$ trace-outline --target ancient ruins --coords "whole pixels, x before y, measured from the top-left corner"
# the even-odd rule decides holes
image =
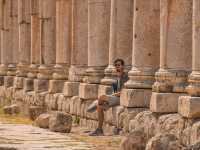
[[[120,105],[111,109],[105,113],[105,130],[110,133],[115,128],[121,128],[123,133],[136,133],[141,128],[148,146],[152,147],[151,143],[158,134],[166,132],[175,136],[180,144],[188,146],[198,143],[200,139],[200,123],[198,119],[200,115],[200,0],[0,0],[0,64],[0,92],[1,102],[3,106],[10,102],[15,103],[21,106],[21,110],[34,118],[44,112],[54,110],[63,111],[79,118],[79,125],[95,128],[97,124],[97,113],[87,113],[86,109],[99,95],[112,93],[111,85],[115,80],[113,61],[117,58],[124,59],[129,76],[129,80],[122,91],[120,99]],[[129,142],[125,140],[123,144]]]

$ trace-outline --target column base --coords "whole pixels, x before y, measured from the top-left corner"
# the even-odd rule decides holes
[[[149,107],[150,99],[151,99],[152,91],[149,89],[123,89],[121,93],[120,100],[120,105],[127,107],[140,107],[144,108]]]
[[[98,89],[99,85],[97,84],[93,84],[81,83],[79,86],[79,97],[83,99],[97,99],[98,97]]]
[[[152,112],[161,113],[177,113],[178,111],[178,100],[180,96],[184,96],[186,94],[178,93],[159,93],[153,92],[151,98],[150,105],[150,109]]]
[[[34,89],[34,79],[28,78],[27,77],[24,81],[24,91],[26,92],[35,90]]]
[[[35,79],[34,82],[34,91],[37,92],[43,92],[48,91],[49,84],[49,80],[41,79]]]
[[[104,85],[99,85],[98,92],[98,96],[105,95],[111,95],[113,93],[113,89],[112,86]]]
[[[4,76],[0,76],[0,86],[3,86],[4,84]]]
[[[17,89],[23,89],[24,85],[24,82],[25,78],[23,77],[15,77],[14,80],[14,88]]]
[[[180,98],[179,96],[178,109],[178,113],[182,115],[183,117],[190,118],[200,118],[200,97],[183,96],[182,96]]]
[[[61,93],[63,90],[65,80],[50,80],[49,83],[49,87],[48,92],[51,93]]]
[[[6,88],[11,87],[13,86],[14,80],[15,77],[13,76],[5,76],[4,79],[4,85]]]
[[[68,97],[77,96],[79,95],[79,87],[80,83],[78,82],[65,82],[64,85],[63,91],[64,95]]]

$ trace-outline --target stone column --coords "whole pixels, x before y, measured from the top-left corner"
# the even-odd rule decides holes
[[[70,0],[57,0],[56,3],[56,64],[54,67],[53,80],[50,80],[49,84],[49,92],[52,93],[58,93],[62,92],[65,80],[69,79],[68,78],[69,67],[70,65],[71,38],[72,10],[72,1]]]
[[[30,8],[30,4],[31,0],[18,0],[18,12],[19,16],[18,18],[19,36],[19,62],[17,66],[17,76],[14,81],[14,87],[18,89],[22,89],[23,87],[25,77],[27,77],[28,69],[28,68],[30,64],[30,60],[31,42],[31,24]]]
[[[149,103],[151,96],[151,89],[154,82],[154,75],[157,68],[158,70],[159,64],[160,30],[160,22],[159,18],[160,14],[160,1],[158,0],[151,1],[141,0],[134,0],[134,11],[133,34],[133,40],[132,63],[132,68],[129,74],[129,81],[125,85],[125,89],[123,89],[121,95],[120,100],[120,104],[126,107],[149,107]]]
[[[151,111],[156,112],[163,113],[178,112],[178,97],[182,95],[185,91],[185,88],[187,84],[187,78],[188,74],[191,69],[191,65],[192,33],[192,0],[178,0],[174,1],[166,0],[162,0],[161,3],[161,42],[160,40],[161,45],[160,63],[160,68],[156,75],[156,81],[153,86],[153,91],[154,91],[152,95],[150,107]]]
[[[88,53],[88,0],[73,0],[72,3],[72,41],[71,60],[71,65],[69,71],[69,75],[68,79],[69,81],[65,83],[64,87],[63,92],[65,96],[73,96],[78,95],[78,93],[79,83],[82,82],[83,78],[85,74],[85,70],[87,69]]]
[[[108,92],[112,92],[112,88],[108,85],[110,85],[115,82],[116,82],[115,77],[115,69],[113,65],[114,60],[118,58],[120,58],[124,60],[125,61],[126,69],[130,69],[131,64],[131,60],[132,58],[130,54],[132,53],[132,49],[133,27],[133,0],[128,0],[124,1],[118,0],[111,0],[111,9],[110,30],[109,51],[109,64],[107,68],[105,70],[105,78],[101,80],[101,84],[102,84],[99,89],[99,95],[104,94]]]
[[[39,72],[37,75],[38,80],[34,80],[34,90],[38,92],[44,91],[48,91],[49,81],[49,79],[52,79],[53,68],[56,62],[56,1],[54,0],[39,0],[39,7],[40,27],[40,61]]]
[[[31,0],[30,5],[31,9],[30,14],[31,12],[31,34],[31,59],[30,57],[31,65],[29,67],[28,78],[25,79],[24,86],[24,90],[26,91],[30,91],[34,90],[33,82],[36,77],[37,79],[38,67],[40,63],[40,27],[39,10],[39,0]]]
[[[109,40],[109,36],[110,8],[110,0],[88,0],[88,52],[88,68],[86,72],[87,74],[84,79],[85,84],[80,84],[79,96],[86,99],[91,98],[96,98],[98,94],[97,95],[98,87],[98,83],[100,83],[100,81],[104,76],[104,70],[105,68],[108,64],[108,58]],[[89,90],[90,92],[87,91],[91,88],[93,90]]]
[[[186,89],[189,96],[182,96],[179,98],[178,111],[179,113],[185,117],[190,118],[200,118],[200,109],[199,111],[200,103],[200,59],[199,61],[200,53],[200,42],[199,44],[200,38],[200,1],[198,0],[193,0],[193,34],[192,41],[193,39],[192,62],[192,72],[189,77],[189,85]]]
[[[2,48],[1,57],[2,63],[0,68],[0,72],[1,76],[5,76],[4,79],[4,85],[7,87],[9,87],[13,85],[13,81],[15,73],[16,67],[17,58],[18,46],[17,47],[18,43],[16,41],[18,40],[17,33],[18,33],[16,28],[17,24],[17,10],[15,6],[17,6],[17,5],[16,1],[10,0],[6,0],[8,1],[2,1],[2,19],[1,38],[1,50]]]

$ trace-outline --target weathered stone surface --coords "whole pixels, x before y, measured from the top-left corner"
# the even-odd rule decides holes
[[[142,129],[138,129],[136,130],[135,130],[128,135],[128,136],[123,139],[120,146],[120,150],[144,150],[145,148],[146,142],[146,138],[144,133]]]
[[[111,95],[113,92],[113,88],[111,86],[105,85],[99,85],[98,92],[98,97],[102,95]]]
[[[158,134],[150,139],[147,144],[146,149],[147,150],[184,150],[185,147],[181,145],[177,138],[172,134],[166,133],[164,134]]]
[[[150,100],[151,98],[151,94],[152,94],[151,90],[139,89],[123,89],[121,93],[120,100],[120,104],[126,107],[149,107]]]
[[[26,92],[35,90],[34,89],[34,80],[29,78],[25,78],[24,81],[24,87],[23,85],[24,89],[25,93]]]
[[[157,93],[153,92],[152,95],[150,103],[150,109],[152,112],[167,113],[171,113],[178,112],[178,100],[179,96],[181,96],[185,94],[173,93]]]
[[[14,80],[14,76],[5,76],[4,79],[4,86],[8,88],[8,87],[12,87],[13,85]]]
[[[35,120],[38,116],[44,112],[44,108],[43,108],[39,106],[30,106],[28,112],[29,110],[28,114],[29,112],[29,116],[31,120]]]
[[[70,96],[68,97],[77,96],[79,95],[79,84],[81,83],[77,82],[65,82],[64,84],[63,93],[65,96]]]
[[[178,112],[183,116],[189,118],[200,118],[200,109],[199,111],[200,103],[200,98],[198,97],[182,96],[179,99],[178,108]]]
[[[49,85],[48,80],[40,80],[42,79],[38,80],[40,79],[35,79],[34,82],[34,91],[39,92],[48,91],[48,87]]]
[[[150,138],[154,136],[156,134],[157,128],[157,122],[158,116],[155,114],[149,111],[144,111],[142,112],[137,114],[137,116],[132,120],[131,121],[129,125],[129,130],[130,132],[133,131],[139,127],[143,129],[144,133],[147,134],[146,137]]]
[[[65,80],[50,80],[49,83],[49,87],[48,92],[51,93],[61,93],[63,91],[64,81]]]
[[[91,84],[81,83],[79,86],[79,97],[83,99],[97,99],[98,97],[98,84]]]
[[[45,113],[47,114],[42,114],[37,117],[35,121],[35,125],[41,128],[49,128],[49,122],[50,114],[49,114]]]
[[[9,115],[16,114],[20,113],[20,109],[18,105],[14,104],[13,104],[9,106],[5,106],[4,105],[3,110],[5,114],[11,114]]]
[[[49,128],[51,131],[58,132],[69,133],[71,131],[72,123],[72,116],[68,114],[61,112],[56,112],[52,113],[52,114],[49,120]]]
[[[18,89],[22,89],[24,84],[24,78],[22,77],[15,77],[14,80],[14,88]]]

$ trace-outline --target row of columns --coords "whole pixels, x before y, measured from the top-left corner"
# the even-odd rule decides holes
[[[126,70],[129,75],[129,81],[126,83],[121,95],[121,105],[128,107],[149,107],[154,112],[162,113],[179,112],[184,116],[189,117],[200,117],[200,111],[193,109],[199,101],[199,68],[200,64],[198,59],[200,46],[198,42],[200,35],[199,28],[200,4],[199,0],[156,0],[152,1],[140,0],[31,0],[0,0],[0,13],[1,47],[0,84],[11,86],[14,80],[14,87],[28,91],[33,90],[37,92],[48,91],[51,93],[63,92],[66,96],[73,96],[78,95],[84,99],[93,99],[97,98],[99,88],[99,84],[104,85],[103,89],[115,81],[115,75],[113,61],[117,58],[122,58],[126,64]],[[188,84],[188,76],[191,72],[189,79]],[[195,113],[190,112],[195,110]]]

